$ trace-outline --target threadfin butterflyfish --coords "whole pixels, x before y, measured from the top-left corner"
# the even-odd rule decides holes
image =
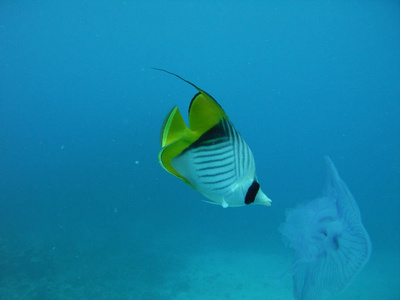
[[[225,112],[213,97],[192,83],[173,73],[162,69],[157,69],[175,76],[196,88],[198,92],[193,98],[189,107],[189,127],[187,127],[177,106],[173,107],[166,117],[161,130],[161,144],[162,148],[158,156],[159,162],[166,171],[179,178],[206,197],[205,202],[221,205],[225,208],[232,206],[241,206],[253,203],[270,206],[271,200],[263,193],[257,180],[255,162],[252,152]]]

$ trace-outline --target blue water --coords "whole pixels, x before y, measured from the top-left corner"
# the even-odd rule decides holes
[[[377,254],[387,255],[390,264],[400,264],[400,5],[397,1],[151,1],[5,1],[0,2],[0,299],[174,299],[183,294],[189,299],[196,299],[189,281],[165,295],[165,282],[185,271],[185,257],[213,249],[235,253],[243,251],[278,253],[286,250],[276,229],[284,220],[284,210],[320,194],[325,173],[323,155],[329,155],[357,201],[373,246],[372,265]],[[164,68],[186,78],[212,95],[223,107],[254,153],[260,185],[273,202],[271,207],[253,206],[226,209],[203,202],[204,197],[163,170],[158,163],[159,135],[164,117],[175,104],[184,114],[195,91],[190,85],[150,67]],[[400,299],[400,271],[389,274],[381,270],[382,286],[364,285],[370,296],[375,297],[373,288],[391,290],[392,299]],[[233,291],[225,291],[226,299],[239,299]],[[249,290],[246,299],[256,299]]]

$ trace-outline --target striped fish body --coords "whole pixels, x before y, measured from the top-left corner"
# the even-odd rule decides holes
[[[161,132],[161,143],[162,149],[159,154],[159,162],[166,171],[179,178],[208,198],[210,203],[222,205],[223,207],[238,206],[254,203],[270,206],[271,200],[263,193],[257,180],[254,157],[249,147],[234,126],[222,108],[210,95],[184,79],[172,73],[164,71],[180,78],[195,87],[199,92],[193,98],[189,108],[189,129],[185,123],[176,105],[167,116],[164,122]]]
[[[222,205],[224,207],[246,205],[245,201],[248,190],[256,180],[255,164],[253,155],[249,147],[230,121],[224,118],[222,121],[205,133],[189,147],[172,160],[172,166],[193,185],[193,187],[214,203]],[[248,200],[249,204],[255,201],[255,198]]]

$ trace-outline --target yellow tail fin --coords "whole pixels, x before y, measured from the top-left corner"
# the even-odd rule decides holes
[[[189,130],[186,125],[183,119],[177,106],[175,106],[169,113],[166,117],[163,124],[161,131],[161,135],[160,139],[162,148],[177,141],[181,139],[185,135],[186,135]]]
[[[186,181],[173,167],[171,163],[171,160],[178,155],[198,138],[195,133],[188,129],[181,115],[177,106],[175,106],[166,117],[162,127],[161,134],[161,145],[163,148],[160,152],[158,158],[161,165],[165,170],[174,175]]]

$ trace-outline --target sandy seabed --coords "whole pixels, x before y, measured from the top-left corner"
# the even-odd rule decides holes
[[[293,299],[291,277],[285,271],[289,266],[292,254],[288,249],[280,254],[249,251],[223,251],[219,249],[202,249],[193,253],[172,253],[158,248],[155,252],[134,252],[130,255],[88,254],[73,255],[68,259],[58,259],[50,253],[35,253],[29,252],[8,257],[2,253],[0,264],[0,299],[126,299],[189,299],[193,300],[212,299],[263,299],[280,300]],[[377,300],[400,300],[400,253],[373,252],[370,262],[343,293],[332,298],[332,300]]]

